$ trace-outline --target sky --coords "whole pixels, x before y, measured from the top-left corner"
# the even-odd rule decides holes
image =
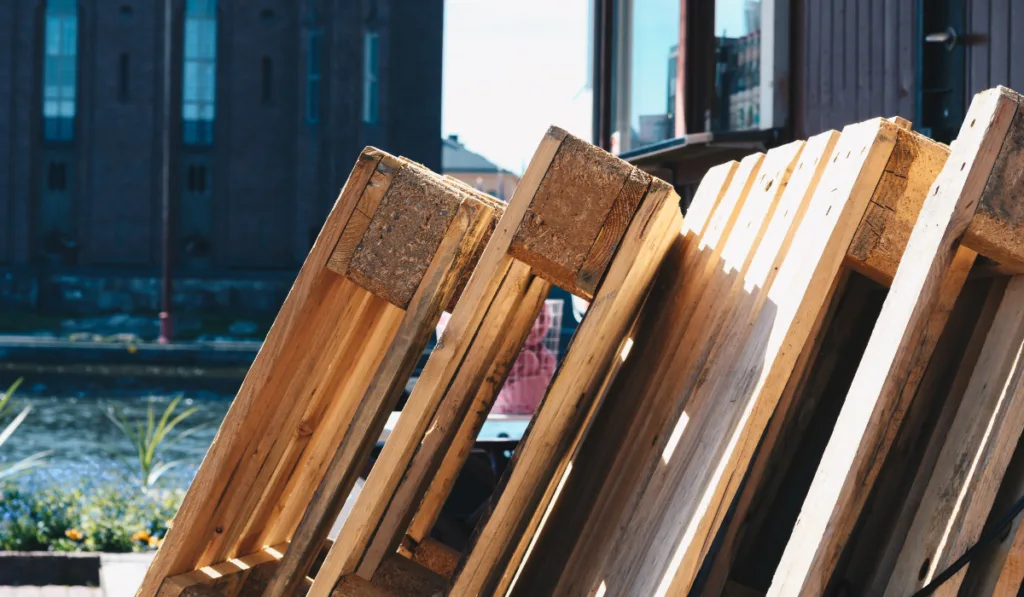
[[[556,125],[588,141],[591,135],[591,94],[586,88],[588,63],[588,0],[445,0],[445,37],[444,41],[442,131],[445,136],[456,134],[465,146],[510,171],[521,174],[549,125]]]

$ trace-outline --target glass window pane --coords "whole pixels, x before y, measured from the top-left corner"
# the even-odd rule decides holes
[[[712,108],[712,130],[739,130],[760,128],[760,58],[761,0],[716,0],[715,24],[717,57],[715,86],[716,100]]]
[[[59,106],[59,102],[51,100],[47,100],[43,102],[43,113],[44,117],[54,117],[58,115]]]
[[[678,60],[680,5],[683,0],[627,0],[620,3],[616,17],[615,52],[613,63],[613,87],[616,91],[612,100],[612,150],[620,153],[676,137],[676,86],[679,80],[673,76]]]
[[[64,17],[62,20],[62,29],[61,38],[62,53],[66,55],[74,55],[77,47],[77,17]]]
[[[212,123],[214,119],[216,92],[216,45],[217,41],[216,0],[187,0],[184,37],[183,92],[182,117],[185,122],[183,133],[183,141],[188,144],[204,144],[212,142]]]
[[[55,18],[47,16],[46,20],[45,29],[45,53],[49,56],[57,55],[61,52],[60,37],[60,23]]]
[[[70,118],[74,116],[75,112],[75,106],[74,101],[69,100],[60,102],[60,109],[59,114],[60,116]]]

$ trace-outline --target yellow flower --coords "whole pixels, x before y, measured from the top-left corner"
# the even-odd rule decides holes
[[[150,534],[146,530],[141,530],[134,533],[131,538],[132,541],[137,541],[145,543],[149,542],[151,538]]]
[[[74,541],[79,541],[83,539],[83,534],[76,529],[67,529],[65,532],[66,537]]]
[[[160,539],[154,536],[150,536],[147,543],[151,547],[158,547],[162,543],[162,539]]]

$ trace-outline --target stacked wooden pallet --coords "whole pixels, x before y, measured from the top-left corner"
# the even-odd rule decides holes
[[[140,596],[192,594],[289,596],[461,595],[821,595],[844,588],[854,594],[910,595],[939,576],[944,594],[1015,594],[1024,575],[1024,531],[1014,526],[957,574],[942,575],[1024,492],[1024,451],[1015,452],[1024,421],[1024,276],[1024,164],[1024,100],[1001,87],[976,96],[957,141],[949,148],[912,131],[904,119],[874,119],[712,168],[682,220],[672,187],[555,128],[548,132],[507,207],[400,158],[369,149],[361,156],[140,589]],[[431,529],[551,285],[560,286],[592,302],[470,546],[462,554],[430,538]],[[453,315],[334,542],[327,538],[439,313],[448,307]]]

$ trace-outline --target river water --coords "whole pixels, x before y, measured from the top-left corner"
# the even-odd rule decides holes
[[[52,482],[74,484],[85,478],[114,479],[137,473],[137,459],[131,442],[104,413],[111,408],[119,410],[132,425],[142,424],[144,429],[150,407],[158,421],[170,402],[179,394],[183,396],[177,407],[177,413],[195,407],[196,411],[175,428],[158,452],[162,461],[180,461],[162,478],[161,485],[169,487],[185,487],[192,479],[230,405],[232,395],[193,390],[178,391],[107,388],[72,393],[51,390],[39,385],[32,387],[27,383],[13,396],[13,408],[4,417],[5,422],[27,405],[33,409],[11,438],[0,449],[0,461],[12,462],[41,451],[51,450],[45,465],[20,477],[18,481],[30,482],[34,479],[48,479]],[[177,434],[195,427],[199,428],[176,441]]]

